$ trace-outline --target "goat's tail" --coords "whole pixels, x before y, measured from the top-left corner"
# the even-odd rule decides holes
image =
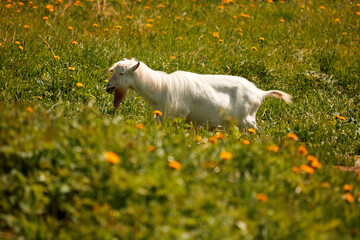
[[[291,104],[292,102],[292,96],[284,92],[276,90],[271,90],[269,91],[264,91],[264,95],[265,97],[267,96],[279,98],[284,100],[287,104]]]

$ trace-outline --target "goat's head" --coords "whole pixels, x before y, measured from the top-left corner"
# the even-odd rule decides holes
[[[108,71],[108,76],[111,71],[113,71],[113,75],[112,76],[109,80],[106,87],[106,91],[109,93],[114,92],[114,109],[116,110],[125,97],[129,88],[132,85],[133,81],[134,73],[138,68],[140,66],[140,62],[138,62],[134,59],[130,60],[126,60],[120,61],[114,64]]]

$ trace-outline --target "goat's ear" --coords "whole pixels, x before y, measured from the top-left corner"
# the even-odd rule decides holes
[[[137,64],[131,67],[130,72],[131,73],[136,71],[140,65],[140,62],[137,63]]]
[[[114,109],[117,110],[121,102],[122,102],[126,95],[127,91],[127,90],[120,89],[116,89],[114,92],[114,99],[113,103],[114,105]]]

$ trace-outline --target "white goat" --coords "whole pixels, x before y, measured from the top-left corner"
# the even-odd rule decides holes
[[[159,110],[167,116],[174,117],[182,117],[197,124],[204,125],[208,124],[210,128],[217,127],[223,123],[226,116],[236,119],[240,126],[247,128],[256,128],[256,113],[266,96],[270,96],[282,99],[289,104],[291,103],[291,95],[278,90],[264,91],[259,89],[245,78],[227,75],[203,75],[182,71],[177,71],[170,74],[160,71],[154,71],[142,62],[139,62],[134,59],[129,60],[125,59],[114,64],[108,71],[113,71],[114,73],[108,82],[106,90],[108,93],[114,91],[114,105],[115,111],[126,96],[128,89],[134,89],[154,110]]]

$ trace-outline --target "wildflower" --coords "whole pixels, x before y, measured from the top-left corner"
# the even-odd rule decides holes
[[[225,160],[229,160],[233,158],[232,154],[230,152],[224,151],[222,152],[221,152],[219,156],[220,156],[221,159]]]
[[[312,161],[311,164],[312,167],[315,168],[321,168],[322,166],[321,162],[320,164],[316,159],[316,161]]]
[[[31,107],[27,107],[26,110],[27,111],[30,113],[33,113],[33,109]]]
[[[148,151],[151,152],[153,152],[155,150],[155,146],[151,145],[148,146]]]
[[[296,141],[298,140],[298,138],[296,134],[292,133],[288,133],[287,136],[288,138],[293,140]]]
[[[108,79],[103,80],[106,82],[107,82],[110,80]]]
[[[25,4],[22,2],[18,2],[18,5],[23,6]]]
[[[209,142],[214,144],[217,143],[217,138],[213,136],[209,137],[208,140]]]
[[[103,30],[107,32],[110,30],[106,28]]]
[[[221,44],[224,40],[223,39],[219,39],[219,41]]]
[[[146,27],[151,28],[149,27],[153,27],[153,24],[146,24]]]
[[[348,34],[346,32],[342,32],[342,35],[346,36]]]
[[[125,17],[128,19],[132,19],[132,16],[128,15]]]
[[[248,132],[254,134],[256,133],[256,130],[252,128],[250,128],[249,127]]]
[[[320,6],[320,9],[324,10],[325,8],[325,6]]]
[[[293,166],[292,169],[293,172],[297,174],[297,172],[298,174],[300,170],[299,169],[297,166]]]
[[[116,153],[107,151],[105,154],[105,159],[109,162],[113,164],[118,164],[120,160],[119,156]]]
[[[249,145],[250,143],[250,141],[245,139],[244,138],[241,142],[241,144],[245,145]]]
[[[19,49],[21,50],[25,49],[21,46],[19,46]]]
[[[76,86],[80,88],[81,87],[83,87],[83,84],[79,82],[79,83],[76,84]]]
[[[173,60],[175,59],[175,56],[171,56],[170,59]]]
[[[147,19],[147,22],[154,22],[154,20],[150,18],[151,19]]]
[[[315,172],[314,168],[311,167],[305,164],[302,164],[300,167],[300,169],[309,174],[313,174]]]
[[[76,69],[73,67],[68,67],[67,69],[71,71],[74,71]]]
[[[78,43],[78,42],[74,40],[71,42],[73,45],[77,45]]]
[[[280,22],[285,23],[285,20],[284,19],[280,19]]]
[[[318,160],[315,156],[311,155],[309,155],[308,154],[307,159],[309,162],[318,161]]]
[[[144,130],[145,128],[145,127],[142,123],[138,123],[134,126],[138,129]]]
[[[41,100],[42,100],[42,97],[41,96],[37,96],[38,99]]]
[[[28,25],[24,25],[25,30],[26,29],[30,29],[30,26]]]
[[[20,42],[18,41],[13,42],[18,45],[20,45]]]
[[[167,6],[164,4],[160,4],[159,7],[164,8]]]
[[[69,30],[73,30],[73,27],[71,26],[68,27]]]
[[[338,18],[335,19],[336,22],[340,22],[340,19]]]
[[[146,6],[143,8],[147,9],[150,9],[150,6]]]
[[[235,16],[232,16],[233,19],[237,19],[237,16],[233,15]]]
[[[353,203],[354,201],[354,196],[353,198],[352,194],[348,193],[346,193],[344,198],[345,198],[346,201],[350,203]]]
[[[299,146],[298,148],[298,152],[302,155],[307,155],[308,152],[305,146]]]
[[[268,200],[268,199],[267,195],[266,195],[262,193],[257,193],[255,197],[255,199],[263,202],[267,202]]]
[[[257,51],[258,49],[256,47],[252,47],[253,52],[254,51]]]
[[[329,188],[330,187],[330,183],[328,182],[322,182],[321,185],[322,188]]]
[[[349,184],[345,184],[344,187],[344,191],[348,192],[352,190],[352,186]]]
[[[218,132],[213,136],[217,139],[224,139],[225,137],[223,133],[219,132]]]
[[[177,170],[181,170],[182,166],[181,163],[175,160],[171,160],[173,161],[169,161],[168,164],[169,167],[174,169]]]
[[[98,24],[95,23],[91,25],[94,27],[98,27]]]
[[[259,38],[260,41],[264,41],[265,39],[262,37]]]
[[[0,43],[0,47],[2,44],[3,43]]]
[[[37,6],[33,6],[33,9],[37,9],[38,7]]]
[[[58,60],[60,59],[60,57],[56,55],[53,57]]]
[[[156,110],[152,113],[154,113],[154,115],[158,116],[162,116],[162,112],[158,110]]]
[[[10,8],[12,7],[12,4],[8,4],[4,6],[9,9]]]
[[[161,15],[160,17],[159,15],[155,18],[160,19],[161,19]]]
[[[276,145],[269,145],[268,147],[267,145],[267,150],[271,152],[275,152],[275,153],[279,151],[279,147]]]
[[[74,6],[78,6],[80,3],[80,1],[75,1]]]
[[[218,8],[220,9],[224,9],[224,6],[223,5],[219,5]]]
[[[120,25],[118,25],[114,28],[118,29],[122,29],[122,26]]]
[[[218,38],[219,38],[219,32],[213,32],[213,37]]]
[[[360,11],[357,11],[356,14],[360,16]]]
[[[42,19],[45,21],[48,20],[48,17],[44,16]]]
[[[49,44],[48,43],[45,39],[44,42],[45,44]]]
[[[195,138],[197,142],[202,142],[204,140],[201,138],[202,137],[197,135]]]
[[[250,15],[243,13],[241,13],[241,17],[248,18],[250,18]]]
[[[272,3],[274,1],[272,0],[267,0],[268,3]]]
[[[217,165],[217,163],[213,161],[209,162],[205,162],[204,165],[205,168],[215,168]]]
[[[339,115],[335,115],[335,119],[339,119],[344,121],[347,119],[344,117]]]

